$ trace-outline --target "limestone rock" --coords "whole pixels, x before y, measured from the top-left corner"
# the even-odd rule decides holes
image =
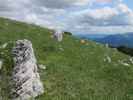
[[[105,54],[104,62],[112,63],[111,62],[112,60],[110,56],[106,55]]]
[[[42,94],[44,91],[43,85],[40,80],[40,76],[39,76],[37,63],[32,46],[32,43],[30,41],[26,40],[20,40],[16,41],[16,44],[12,51],[13,54],[14,66],[12,80],[13,85],[12,88],[12,94],[13,100],[30,100],[28,99],[33,98],[37,96]]]
[[[0,46],[0,48],[4,49],[5,48],[7,47],[8,43],[4,43],[4,44]]]
[[[3,62],[4,61],[0,60],[0,71],[2,68]]]
[[[57,41],[61,42],[63,39],[63,32],[59,30],[55,32],[54,32],[53,36]]]
[[[40,69],[45,70],[46,70],[46,66],[42,64],[40,64],[39,67]]]
[[[131,63],[132,64],[133,64],[133,60],[132,56],[129,60]]]

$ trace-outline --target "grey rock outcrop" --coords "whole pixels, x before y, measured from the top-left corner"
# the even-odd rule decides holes
[[[41,95],[44,91],[43,85],[40,80],[40,76],[39,76],[37,63],[32,46],[32,43],[30,41],[26,40],[20,40],[16,41],[16,43],[15,47],[14,47],[12,52],[13,54],[14,66],[12,80],[12,97],[13,99],[11,100],[29,100],[30,98],[34,98],[39,95]]]
[[[57,30],[57,31],[53,33],[53,37],[59,42],[61,42],[63,39],[63,32],[59,30]]]

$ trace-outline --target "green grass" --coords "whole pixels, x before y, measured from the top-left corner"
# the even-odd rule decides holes
[[[0,88],[1,86],[0,92],[3,97],[3,100],[10,100],[9,95],[10,85],[7,83],[10,83],[10,79],[11,73],[13,66],[11,54],[11,49],[14,42],[19,39],[29,39],[33,44],[34,50],[39,64],[43,64],[47,66],[46,70],[39,70],[41,77],[43,83],[45,88],[45,93],[42,95],[36,98],[36,100],[133,100],[133,64],[130,63],[129,60],[130,57],[117,51],[116,49],[107,48],[103,45],[91,41],[87,41],[88,45],[86,44],[80,44],[80,40],[70,35],[64,35],[64,38],[62,42],[58,42],[51,38],[51,30],[37,26],[18,22],[17,21],[13,21],[6,19],[0,18],[0,45],[9,42],[8,46],[4,49],[0,49],[0,52],[4,52],[0,55],[0,59],[4,59],[4,64],[2,69],[0,73],[2,77],[0,81]],[[129,63],[129,66],[125,66],[119,63],[118,60],[124,60]],[[111,63],[104,61],[106,54],[110,56],[112,60]]]

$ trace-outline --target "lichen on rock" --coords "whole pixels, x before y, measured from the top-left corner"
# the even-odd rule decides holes
[[[12,91],[12,96],[13,100],[30,100],[28,99],[33,98],[37,96],[42,94],[44,91],[43,85],[40,80],[40,76],[39,76],[37,63],[32,46],[32,44],[29,40],[23,39],[25,40],[18,40],[13,48],[12,52],[13,56],[14,66],[12,78],[12,84],[13,82]]]

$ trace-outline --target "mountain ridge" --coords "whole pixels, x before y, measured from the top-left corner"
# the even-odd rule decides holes
[[[94,34],[90,35],[92,34],[88,35],[78,35],[76,36],[84,39],[89,39],[94,41],[97,42],[104,44],[108,44],[112,47],[118,47],[123,46],[131,48],[133,48],[133,43],[132,45],[133,41],[133,33],[131,32],[127,32],[129,33],[119,34],[120,33],[116,34],[118,33],[109,35],[105,34]]]
[[[107,43],[111,46],[116,47],[122,46],[129,47],[133,48],[133,43],[132,45],[133,41],[133,33],[124,33],[126,34],[122,34],[110,35],[106,37],[102,38],[98,40],[95,41],[102,43]]]

